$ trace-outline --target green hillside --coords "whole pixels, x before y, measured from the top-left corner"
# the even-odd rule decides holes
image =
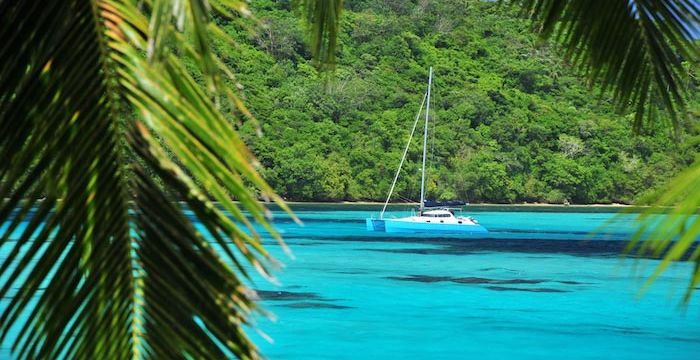
[[[238,42],[218,46],[224,60],[232,67],[244,89],[246,104],[261,123],[263,136],[258,138],[251,122],[240,125],[245,138],[265,168],[264,175],[284,198],[291,200],[384,200],[426,87],[428,67],[434,66],[435,76],[431,109],[434,121],[430,131],[428,198],[461,199],[473,202],[509,202],[592,203],[629,202],[650,191],[694,160],[700,148],[700,102],[695,95],[679,141],[670,137],[668,127],[653,124],[637,137],[631,131],[631,115],[617,115],[607,99],[589,91],[581,77],[569,70],[555,49],[539,41],[516,11],[490,2],[460,0],[372,1],[345,1],[337,67],[334,76],[319,75],[313,66],[299,21],[290,11],[289,1],[253,0],[254,15],[267,27],[253,31],[242,30],[239,23],[226,23],[224,27]],[[397,187],[399,198],[417,200],[420,189],[420,138],[415,139]],[[687,85],[695,90],[700,84],[700,72],[694,63]]]

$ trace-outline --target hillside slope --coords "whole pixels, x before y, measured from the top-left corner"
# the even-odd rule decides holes
[[[552,202],[593,203],[630,202],[693,162],[700,148],[698,95],[691,101],[691,115],[678,142],[662,127],[654,125],[636,138],[631,132],[631,117],[615,114],[608,100],[588,91],[582,79],[566,67],[554,48],[539,42],[513,10],[488,2],[462,0],[374,1],[345,1],[337,70],[332,78],[320,77],[312,65],[299,22],[291,12],[288,1],[253,0],[254,13],[267,27],[254,32],[242,31],[238,24],[226,24],[227,31],[237,39],[238,45],[220,44],[223,57],[233,68],[245,90],[245,101],[261,123],[264,136],[256,137],[253,125],[245,122],[240,129],[265,168],[264,175],[283,197],[292,200],[384,200],[426,87],[428,66],[435,67],[432,114],[427,192],[430,198],[461,199],[473,202]],[[420,189],[420,142],[415,139],[397,187],[398,198],[417,200]],[[700,85],[696,67],[686,85],[695,89]]]

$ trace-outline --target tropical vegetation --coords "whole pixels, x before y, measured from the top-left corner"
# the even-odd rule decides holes
[[[429,155],[428,198],[459,199],[472,202],[631,203],[647,194],[693,163],[700,148],[700,96],[697,60],[683,59],[684,73],[675,78],[691,96],[687,101],[688,116],[677,115],[678,135],[662,123],[648,121],[637,136],[631,136],[639,118],[635,113],[636,104],[619,113],[614,96],[592,94],[587,87],[587,79],[561,58],[565,50],[555,44],[538,40],[520,9],[491,2],[457,0],[435,1],[345,1],[333,77],[314,69],[311,53],[304,44],[304,30],[286,1],[257,0],[251,5],[265,27],[262,32],[244,32],[235,24],[222,23],[223,29],[237,40],[236,47],[222,45],[219,49],[224,61],[231,64],[245,90],[246,104],[261,120],[264,137],[257,137],[253,124],[242,126],[242,135],[263,165],[263,175],[284,199],[303,201],[384,201],[426,87],[428,66],[435,68]],[[419,199],[421,143],[415,141],[397,187],[398,201]],[[593,91],[600,92],[606,84],[594,85]]]

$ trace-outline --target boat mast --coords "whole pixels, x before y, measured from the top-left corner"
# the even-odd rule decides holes
[[[424,136],[423,149],[422,168],[421,191],[420,205],[419,212],[421,216],[424,209],[425,179],[426,171],[425,167],[426,161],[427,137],[428,131],[429,109],[432,79],[432,66],[429,69],[429,80],[428,85],[425,118]]]
[[[417,114],[411,131],[398,168],[391,186],[389,193],[385,202],[382,210],[380,214],[380,219],[382,219],[387,207],[388,203],[390,200],[397,181],[403,164],[405,160],[408,151],[419,120],[424,105],[426,100],[427,92],[424,96]]]

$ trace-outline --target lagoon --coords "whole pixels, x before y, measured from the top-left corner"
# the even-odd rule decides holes
[[[568,209],[564,208],[468,207],[469,212],[491,231],[487,238],[475,239],[415,237],[372,233],[365,231],[363,219],[378,212],[378,207],[338,206],[296,206],[296,214],[305,222],[303,227],[296,226],[279,213],[277,223],[295,256],[294,261],[275,251],[287,266],[277,273],[281,286],[272,286],[262,281],[255,283],[256,289],[265,290],[263,305],[277,317],[277,322],[259,319],[258,328],[275,340],[272,344],[256,337],[265,355],[272,359],[366,359],[389,358],[414,359],[461,359],[468,358],[497,359],[674,359],[694,356],[700,352],[700,293],[685,307],[680,306],[691,269],[691,264],[676,264],[640,297],[639,293],[645,278],[659,261],[622,259],[619,255],[634,226],[634,214],[618,217],[613,208]],[[405,215],[405,210],[400,207],[391,212],[397,216]]]
[[[274,211],[276,225],[291,248],[295,258],[287,257],[272,238],[264,239],[265,245],[286,267],[275,272],[279,286],[258,277],[251,286],[260,292],[263,307],[277,318],[273,320],[256,315],[257,329],[273,339],[273,343],[251,330],[252,337],[269,359],[461,359],[473,357],[487,359],[664,359],[691,358],[700,352],[700,292],[685,307],[680,304],[693,265],[684,262],[674,265],[640,297],[644,281],[659,261],[648,259],[622,259],[619,254],[634,228],[634,215],[618,215],[613,208],[515,207],[467,207],[466,215],[472,215],[491,232],[486,237],[470,238],[411,236],[366,232],[364,219],[379,212],[378,206],[328,205],[294,205],[294,211],[305,225],[298,226],[282,212]],[[391,207],[389,215],[405,216],[407,206]],[[11,359],[7,340],[0,348],[0,359]],[[7,256],[3,247],[0,257]]]

